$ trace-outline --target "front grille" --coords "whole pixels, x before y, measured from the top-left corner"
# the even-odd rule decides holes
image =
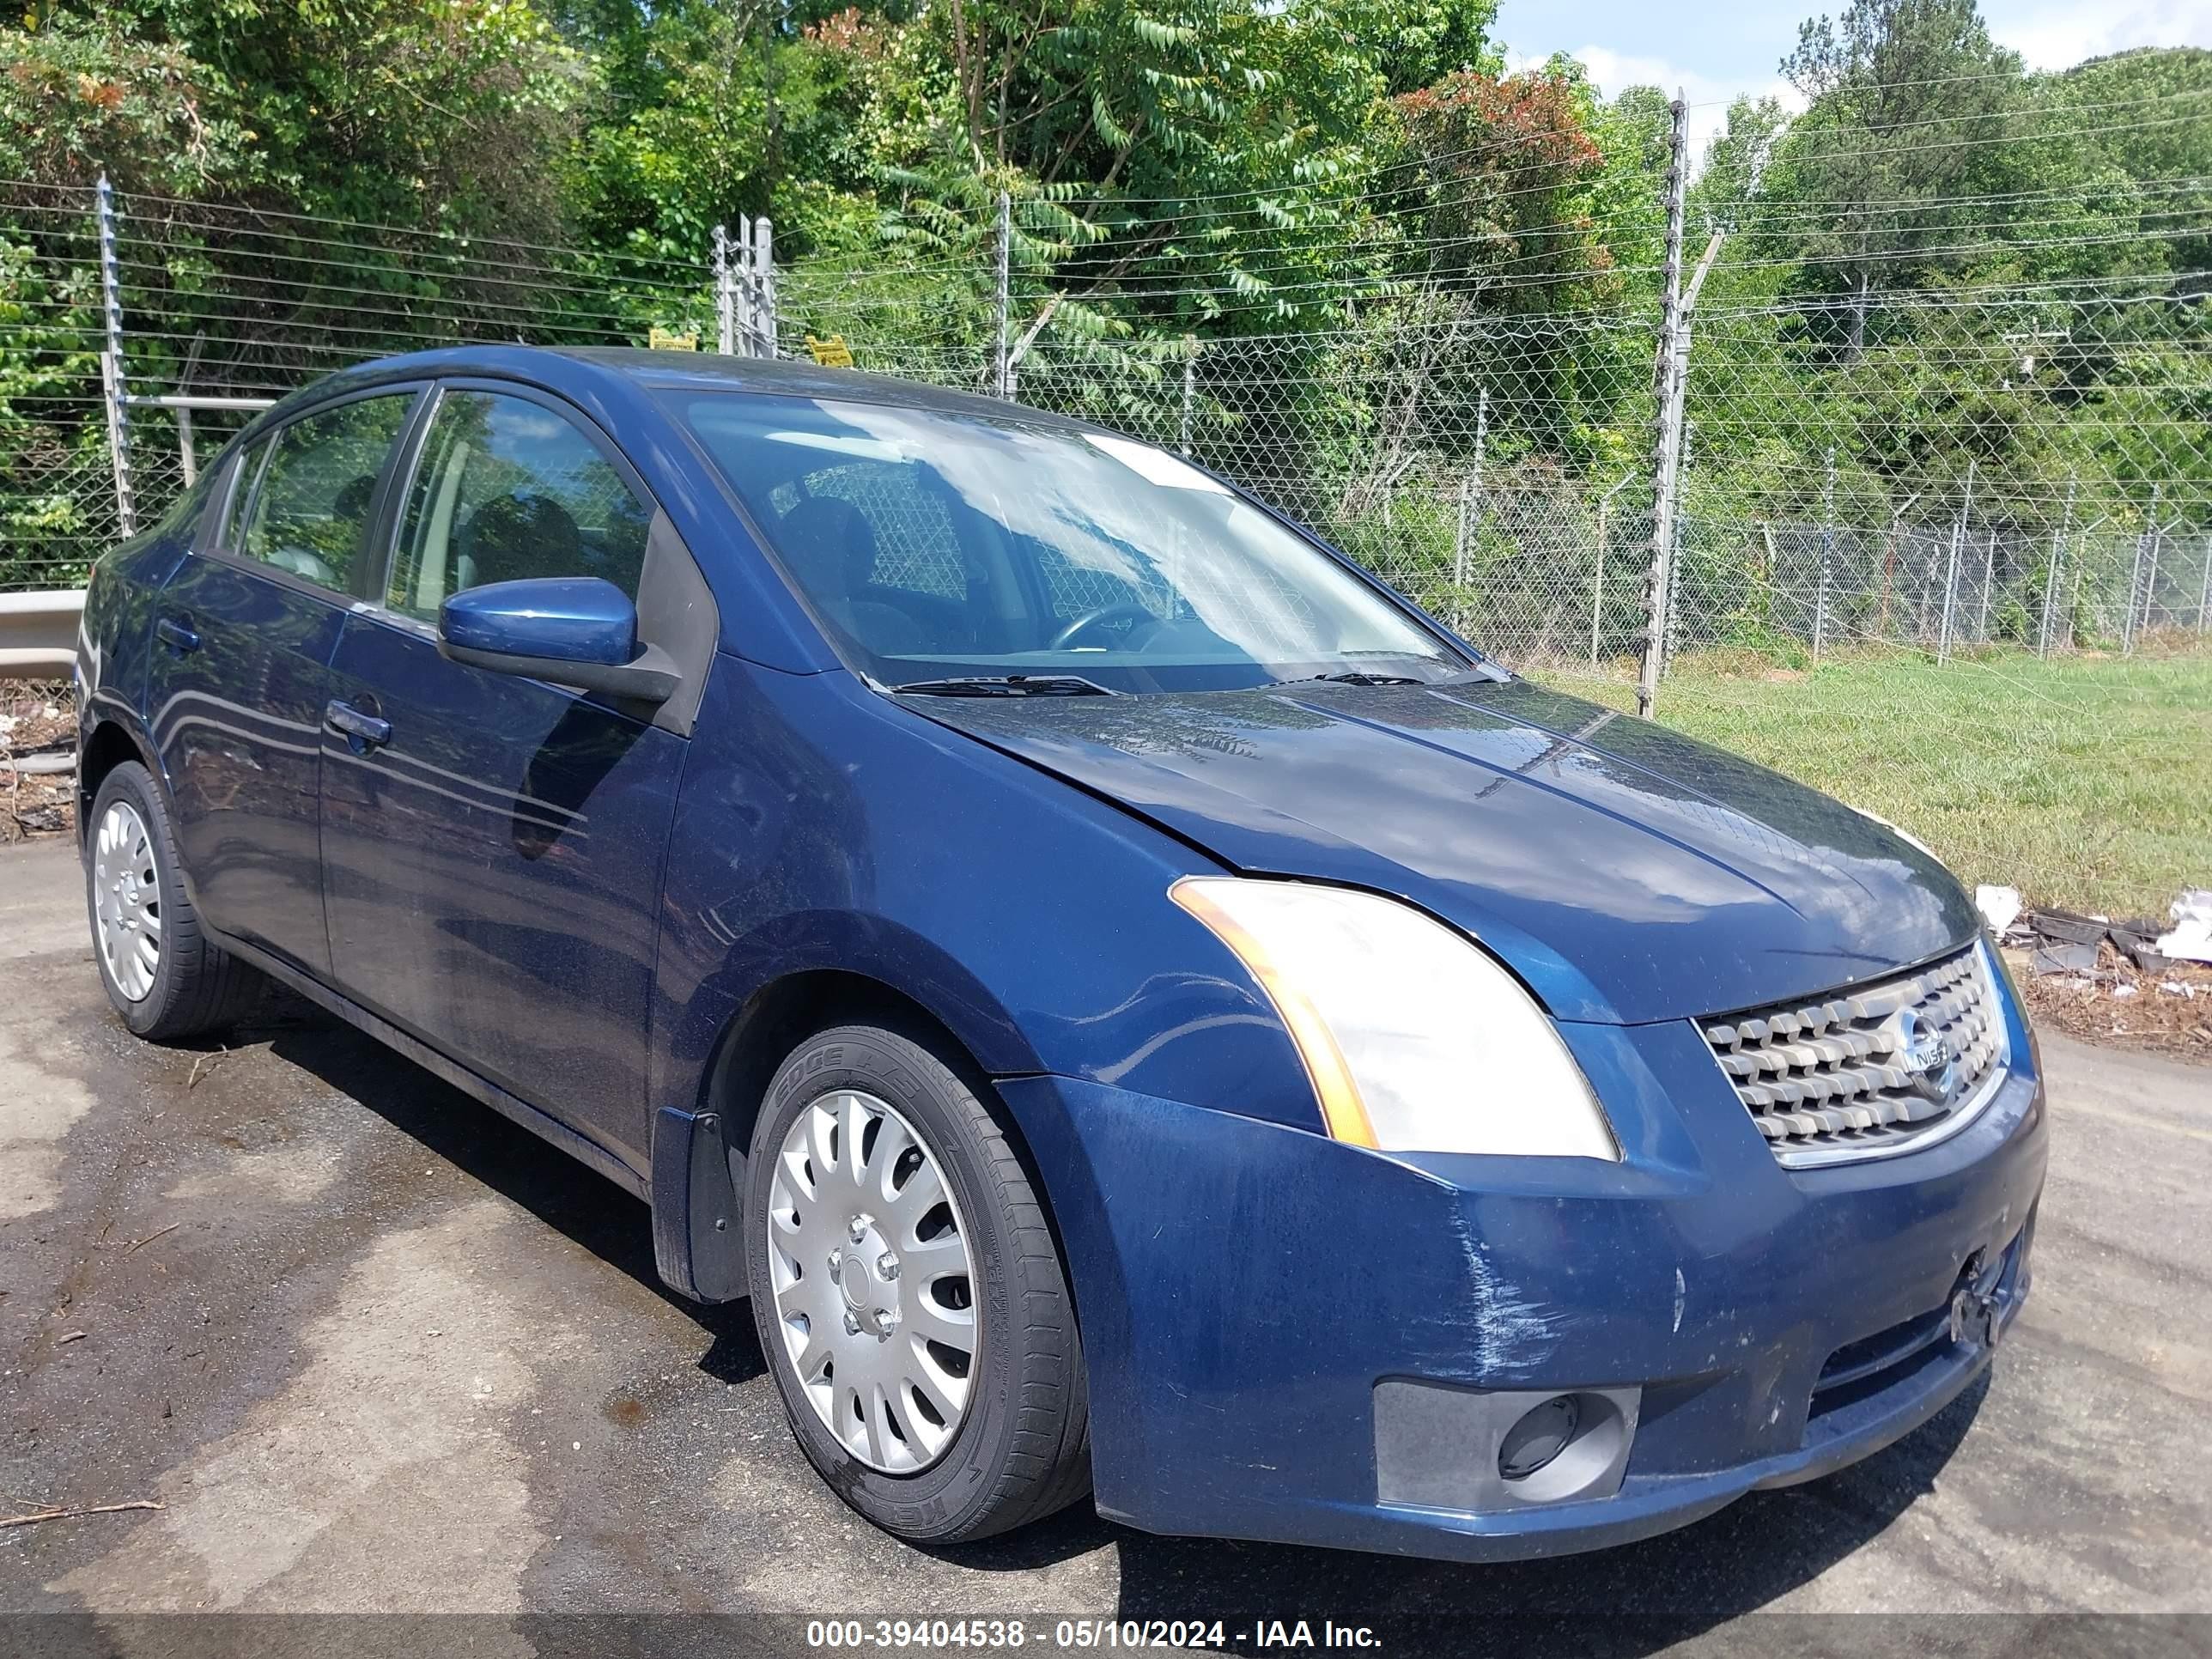
[[[1977,946],[1912,975],[1863,988],[1820,1002],[1768,1008],[1703,1025],[1704,1034],[1762,1135],[1785,1163],[1836,1161],[1889,1152],[1960,1123],[1961,1115],[1985,1098],[2008,1054],[2002,1013],[1981,949]],[[1948,1071],[1936,1063],[1948,1054]]]

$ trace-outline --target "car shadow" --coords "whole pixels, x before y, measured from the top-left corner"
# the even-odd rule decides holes
[[[704,1304],[677,1294],[662,1283],[656,1269],[648,1206],[595,1171],[375,1040],[286,992],[273,995],[268,1006],[238,1033],[245,1040],[268,1040],[276,1057],[313,1075],[368,1109],[423,1146],[635,1280],[698,1326],[710,1341],[697,1367],[720,1382],[736,1383],[765,1375],[766,1368],[747,1304]]]

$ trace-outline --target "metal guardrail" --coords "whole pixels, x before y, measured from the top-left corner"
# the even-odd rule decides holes
[[[0,678],[40,679],[67,678],[72,672],[85,597],[84,589],[0,593]]]

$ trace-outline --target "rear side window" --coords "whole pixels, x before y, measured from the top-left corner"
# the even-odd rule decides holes
[[[238,552],[338,592],[349,592],[354,572],[364,550],[376,484],[412,403],[412,392],[364,397],[305,417],[278,430],[252,496]]]
[[[575,423],[546,405],[516,397],[470,391],[446,393],[433,419],[408,502],[386,600],[392,609],[427,621],[452,593],[486,583],[529,578],[597,576],[635,599],[653,514],[615,466]]]

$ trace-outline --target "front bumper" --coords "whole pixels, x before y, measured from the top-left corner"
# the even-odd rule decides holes
[[[1876,1163],[1791,1172],[1780,1168],[1689,1024],[1563,1028],[1621,1134],[1625,1162],[1455,1157],[1394,1160],[1284,1127],[1061,1078],[1032,1077],[1001,1085],[1043,1173],[1073,1270],[1090,1382],[1096,1492],[1102,1513],[1150,1530],[1490,1560],[1557,1554],[1629,1541],[1699,1518],[1752,1489],[1813,1479],[1876,1451],[1934,1416],[1970,1384],[2023,1298],[2048,1142],[2040,1085],[2024,1032],[2014,1032],[2020,1066],[1970,1129],[1925,1152]],[[1433,1478],[1413,1503],[1377,1474],[1378,1385],[1407,1382],[1455,1391],[1634,1390],[1639,1404],[1625,1468],[1610,1495],[1500,1508],[1440,1498]],[[1954,1337],[1947,1314],[1962,1285],[1985,1318]],[[1440,1466],[1466,1448],[1439,1443]]]

